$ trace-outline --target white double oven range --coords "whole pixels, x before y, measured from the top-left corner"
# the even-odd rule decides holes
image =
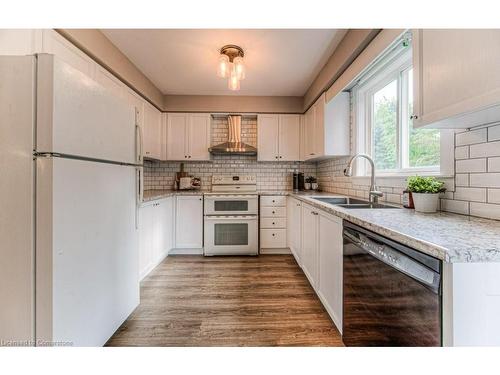
[[[223,255],[258,255],[258,198],[255,175],[247,175],[217,176],[213,175],[212,180],[212,191],[204,195],[204,256]]]

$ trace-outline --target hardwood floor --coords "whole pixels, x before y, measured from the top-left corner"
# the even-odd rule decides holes
[[[227,257],[169,256],[141,282],[141,303],[128,319],[108,341],[107,346],[334,346],[343,346],[341,337],[292,255],[262,255],[258,257]]]

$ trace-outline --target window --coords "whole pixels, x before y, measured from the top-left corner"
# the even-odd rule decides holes
[[[391,53],[383,58],[377,65],[364,75],[353,89],[356,124],[356,151],[370,154],[374,161],[377,173],[386,174],[426,172],[440,172],[440,131],[435,129],[414,129],[411,118],[413,103],[413,70],[411,64],[411,48],[407,48]],[[359,175],[365,175],[369,173],[369,167],[361,161],[357,166]]]

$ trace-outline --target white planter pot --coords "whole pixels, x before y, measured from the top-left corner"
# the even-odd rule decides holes
[[[428,213],[433,213],[437,211],[438,205],[439,193],[412,193],[415,209],[415,211],[419,212]]]
[[[311,183],[311,188],[314,190],[318,189],[318,183]]]
[[[304,186],[305,190],[310,190],[311,188],[311,183],[304,183]]]

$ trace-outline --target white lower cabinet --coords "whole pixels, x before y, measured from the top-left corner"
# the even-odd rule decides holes
[[[139,211],[139,236],[140,240],[139,253],[139,273],[142,280],[148,273],[166,257],[173,244],[173,227],[174,197],[167,198],[148,202],[142,205]]]
[[[296,260],[299,265],[301,265],[301,250],[302,246],[301,241],[302,206],[301,201],[291,197],[287,197],[287,245],[290,249]]]
[[[301,266],[311,285],[316,291],[318,284],[318,218],[319,214],[313,207],[307,204],[303,204],[302,207],[302,229],[301,227],[302,239]]]
[[[342,332],[342,266],[343,258],[342,219],[319,211],[318,238],[319,276],[317,293],[324,306],[340,332]]]
[[[202,195],[182,195],[176,197],[175,234],[175,245],[176,253],[202,253],[203,249],[203,199]]]
[[[265,254],[288,254],[287,241],[286,197],[277,195],[278,196],[260,196],[260,253]]]
[[[342,219],[315,208],[294,198],[289,197],[287,205],[289,232],[288,244],[294,256],[337,328],[342,332],[342,264],[343,258]]]

